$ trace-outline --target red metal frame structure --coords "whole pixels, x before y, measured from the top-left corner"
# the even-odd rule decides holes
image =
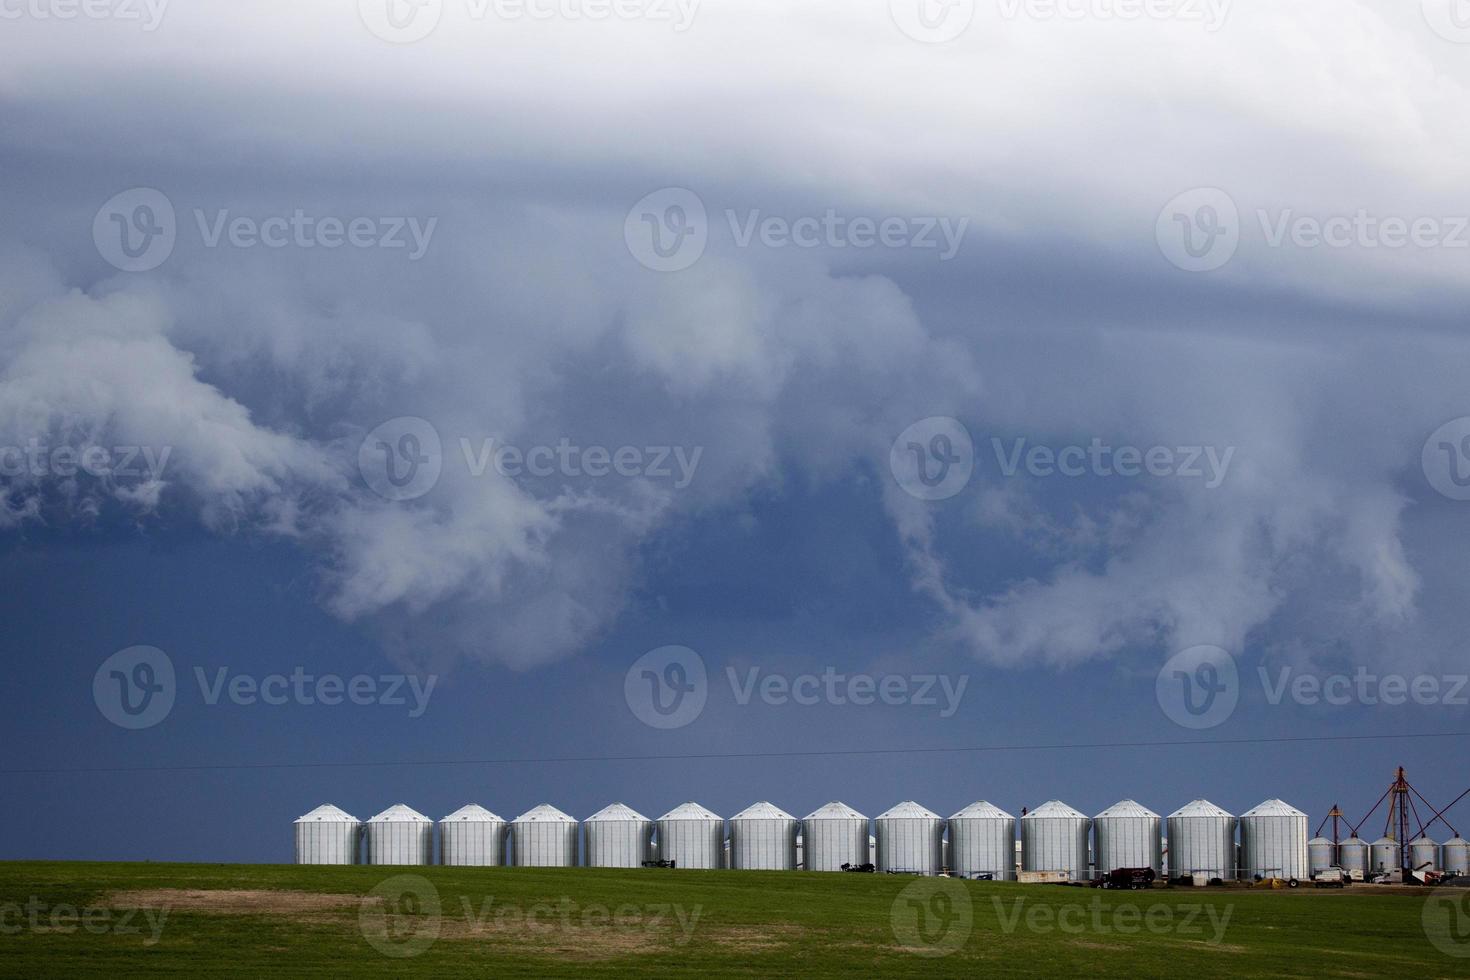
[[[1400,870],[1407,875],[1412,870],[1409,845],[1412,839],[1409,833],[1411,813],[1419,829],[1415,837],[1425,834],[1430,826],[1437,822],[1443,823],[1456,837],[1459,831],[1442,815],[1470,794],[1469,789],[1445,807],[1437,809],[1407,781],[1405,769],[1400,765],[1392,783],[1359,823],[1351,828],[1354,836],[1358,836],[1359,830],[1386,800],[1388,804],[1384,835],[1398,843]],[[1328,816],[1333,820],[1333,840],[1335,853],[1339,845],[1337,820],[1342,814],[1335,804]],[[1433,814],[1427,822],[1420,819],[1414,800],[1416,796]],[[1318,836],[1327,822],[1325,818],[1318,830]]]

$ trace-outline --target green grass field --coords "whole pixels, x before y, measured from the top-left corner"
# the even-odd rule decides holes
[[[1010,975],[1219,976],[1470,977],[1470,940],[1428,939],[1424,913],[1429,894],[1388,894],[1361,885],[1347,890],[1172,889],[1132,892],[848,874],[569,869],[315,868],[284,866],[0,862],[0,975],[16,977],[154,975],[574,975],[913,976]]]

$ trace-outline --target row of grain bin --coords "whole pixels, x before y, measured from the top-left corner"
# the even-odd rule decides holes
[[[1318,837],[1308,842],[1309,872],[1314,877],[1323,870],[1336,866],[1352,877],[1361,880],[1370,874],[1398,870],[1401,860],[1398,840],[1385,836],[1370,844],[1356,835],[1335,845],[1326,838]],[[1409,843],[1410,865],[1415,870],[1436,870],[1458,875],[1470,874],[1470,842],[1457,836],[1441,844],[1426,835],[1422,835]]]
[[[441,820],[441,862],[448,865],[494,865],[504,863],[508,841],[511,864],[533,867],[564,867],[577,865],[579,836],[585,836],[585,863],[595,867],[637,867],[647,860],[673,861],[678,868],[794,869],[835,871],[873,861],[879,871],[933,875],[945,869],[966,877],[988,876],[1000,880],[1014,878],[1016,818],[986,801],[977,802],[946,819],[908,800],[872,819],[875,837],[868,837],[869,818],[843,803],[831,802],[799,820],[770,803],[758,803],[729,819],[728,857],[725,820],[696,803],[682,804],[654,822],[622,804],[613,804],[581,823],[552,806],[540,805],[508,823],[482,807],[468,806]],[[1171,872],[1234,879],[1239,862],[1248,874],[1307,877],[1309,865],[1305,815],[1279,800],[1269,800],[1238,818],[1207,801],[1196,800],[1167,817]],[[1132,800],[1123,800],[1092,818],[1055,799],[1021,816],[1021,866],[1024,871],[1062,873],[1075,880],[1119,867],[1164,869],[1160,830],[1165,819]],[[433,821],[399,804],[363,824],[334,806],[322,806],[296,821],[296,859],[302,864],[351,864],[359,861],[359,841],[366,837],[365,860],[372,864],[430,864],[433,859]],[[1236,861],[1236,826],[1241,837],[1241,862]],[[1466,849],[1456,849],[1456,860],[1465,861]]]

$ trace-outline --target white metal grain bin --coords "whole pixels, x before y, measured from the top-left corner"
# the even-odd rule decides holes
[[[521,867],[573,867],[577,865],[578,825],[576,820],[553,806],[542,804],[522,814],[513,821],[510,832],[511,850],[514,865]]]
[[[687,802],[659,817],[657,823],[658,851],[660,860],[673,861],[677,869],[718,869],[722,866],[725,830],[724,819],[695,802]]]
[[[1339,866],[1350,876],[1358,880],[1362,880],[1369,869],[1370,855],[1370,844],[1355,836],[1339,844]]]
[[[1392,871],[1400,869],[1401,857],[1399,843],[1392,838],[1385,836],[1373,842],[1370,846],[1370,870],[1374,872]]]
[[[877,857],[875,863],[879,872],[898,872],[937,875],[942,867],[942,844],[945,821],[941,817],[916,802],[905,801],[874,818]]]
[[[1157,874],[1162,874],[1163,860],[1161,841],[1161,816],[1133,800],[1122,800],[1093,817],[1094,861],[1098,875],[1104,875],[1113,869],[1132,868],[1150,868]]]
[[[1439,845],[1431,838],[1426,835],[1422,835],[1410,842],[1411,866],[1414,870],[1439,870],[1440,864],[1440,852]]]
[[[977,801],[951,816],[948,821],[951,868],[952,873],[968,878],[989,874],[995,880],[1015,880],[1015,817],[986,801]]]
[[[800,821],[769,802],[759,802],[731,817],[729,821],[730,839],[730,867],[735,869],[754,870],[794,870],[797,866],[797,839],[799,835]]]
[[[1334,854],[1335,848],[1331,840],[1324,837],[1315,837],[1307,842],[1308,856],[1308,867],[1310,876],[1314,878],[1321,872],[1335,866]]]
[[[359,863],[359,844],[362,824],[357,818],[330,804],[323,804],[294,821],[295,863],[303,865],[354,865]]]
[[[503,866],[508,826],[502,818],[481,806],[470,804],[445,817],[439,822],[440,836],[440,863],[446,866]]]
[[[1441,848],[1442,869],[1446,874],[1465,875],[1470,874],[1470,841],[1457,836],[1446,841]]]
[[[1229,881],[1236,878],[1236,851],[1235,840],[1238,818],[1207,800],[1200,799],[1187,804],[1168,816],[1167,827],[1171,877],[1200,874]]]
[[[622,803],[613,803],[583,821],[585,864],[590,867],[611,868],[639,868],[652,852],[653,821]]]
[[[367,863],[371,865],[392,866],[428,865],[433,863],[433,820],[403,804],[397,804],[370,818],[365,825]]]
[[[844,803],[835,800],[819,808],[802,819],[803,857],[806,870],[817,871],[840,871],[843,864],[860,865],[871,861],[868,818]]]
[[[1305,813],[1278,799],[1271,799],[1262,803],[1240,816],[1240,831],[1243,869],[1248,877],[1279,878],[1304,880],[1308,878],[1307,829],[1308,818]]]
[[[1064,872],[1073,880],[1087,880],[1090,876],[1088,838],[1089,820],[1086,815],[1059,801],[1052,800],[1023,815],[1020,821],[1023,870],[1029,872],[1045,871]]]

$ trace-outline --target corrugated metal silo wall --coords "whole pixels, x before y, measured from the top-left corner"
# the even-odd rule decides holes
[[[817,818],[803,821],[803,854],[806,870],[819,871],[840,871],[842,864],[860,865],[869,862],[869,821],[865,818]]]
[[[321,821],[306,821],[294,823],[295,863],[303,865],[357,865],[360,861],[361,823]]]
[[[744,818],[729,820],[731,868],[747,870],[794,870],[797,864],[796,839],[801,823],[794,819],[768,818]]]
[[[1230,816],[1188,816],[1167,818],[1170,859],[1170,875],[1177,876],[1200,873],[1230,881],[1236,878],[1235,841],[1237,818]]]
[[[942,838],[945,821],[941,818],[921,817],[880,817],[875,819],[877,868],[881,872],[895,871],[931,875],[937,874],[942,866]]]
[[[1023,817],[1020,821],[1022,849],[1023,871],[1065,871],[1075,880],[1086,880],[1089,876],[1088,818],[1083,817]]]
[[[1015,818],[962,817],[952,819],[948,822],[952,871],[965,877],[973,877],[980,874],[992,874],[996,880],[1015,880]]]
[[[511,833],[511,851],[516,867],[573,867],[577,864],[578,824],[572,821],[526,821],[513,823]]]
[[[500,866],[504,864],[505,846],[509,826],[502,821],[471,820],[467,821],[440,821],[440,860],[444,866]]]
[[[1151,868],[1159,875],[1163,869],[1161,838],[1161,819],[1153,816],[1124,816],[1096,817],[1093,821],[1095,866],[1098,874],[1105,875],[1111,870],[1127,868]]]
[[[1275,877],[1304,879],[1308,877],[1307,834],[1307,818],[1302,815],[1273,815],[1240,817],[1240,831],[1243,867],[1247,876]]]
[[[672,819],[657,821],[658,849],[660,860],[674,860],[678,869],[719,869],[722,865],[724,849],[724,821],[697,819]]]
[[[653,824],[651,820],[591,820],[584,822],[585,850],[586,864],[591,867],[614,868],[639,868],[648,857],[652,841]]]

